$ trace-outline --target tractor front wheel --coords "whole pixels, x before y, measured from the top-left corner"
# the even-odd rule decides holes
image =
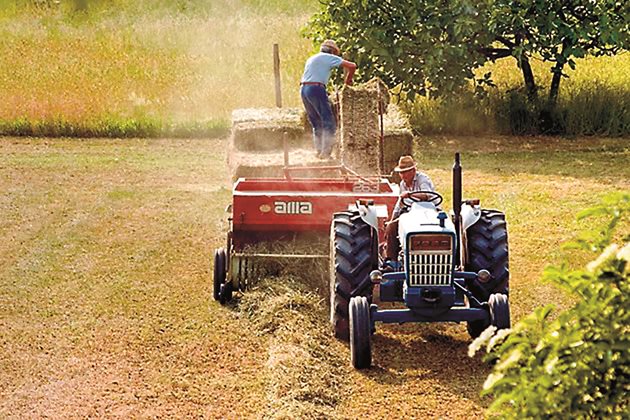
[[[351,361],[354,368],[359,369],[369,368],[371,365],[371,328],[369,303],[366,297],[360,296],[351,298],[349,307],[350,343],[351,357]]]
[[[491,295],[488,301],[490,312],[491,324],[498,329],[506,329],[510,328],[511,324],[510,319],[510,312],[508,296],[504,294],[500,293],[496,293]]]
[[[378,250],[374,243],[378,243],[376,231],[361,218],[358,211],[348,211],[335,214],[331,225],[330,246],[330,319],[335,337],[347,341],[349,337],[349,319],[348,308],[351,298],[358,296],[364,296],[369,304],[372,300],[373,288],[369,275],[378,257],[371,255]]]

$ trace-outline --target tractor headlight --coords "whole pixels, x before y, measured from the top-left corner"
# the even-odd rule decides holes
[[[381,271],[377,270],[372,270],[369,275],[371,282],[376,284],[380,283],[383,277]]]
[[[482,283],[486,283],[491,279],[491,275],[489,271],[484,269],[482,269],[477,273],[477,277],[480,282]]]

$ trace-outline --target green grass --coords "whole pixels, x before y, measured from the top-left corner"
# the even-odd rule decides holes
[[[479,75],[491,70],[498,87],[488,89],[488,95],[483,98],[477,98],[468,93],[439,99],[420,98],[406,108],[415,131],[424,134],[459,134],[476,135],[492,133],[519,134],[538,134],[549,130],[550,134],[617,136],[627,136],[630,132],[630,91],[628,87],[630,83],[630,54],[623,53],[613,57],[588,58],[577,60],[576,70],[568,72],[569,77],[562,80],[557,108],[551,117],[551,126],[541,123],[540,115],[545,106],[551,77],[550,66],[540,61],[534,61],[533,67],[539,87],[540,100],[532,104],[527,101],[522,89],[522,79],[513,59],[504,59],[479,69]]]
[[[259,320],[211,301],[211,252],[224,244],[227,227],[225,208],[232,196],[225,161],[226,141],[199,139],[144,140],[1,138],[0,147],[0,236],[0,367],[0,417],[52,416],[264,417],[289,396],[279,392],[287,385],[278,369],[271,383],[268,376],[278,342],[290,349],[278,366],[289,366],[298,384],[302,353],[291,359],[292,340],[260,334]],[[587,226],[574,218],[579,210],[595,205],[605,193],[630,189],[629,147],[624,140],[492,137],[480,138],[427,137],[416,143],[415,157],[450,202],[450,170],[453,151],[462,151],[465,197],[479,197],[485,207],[496,207],[506,211],[510,240],[511,300],[515,320],[542,304],[568,305],[567,297],[552,285],[539,282],[545,265],[560,262],[564,256],[578,266],[587,257],[575,251],[559,251],[559,245]],[[469,417],[471,412],[482,413],[488,401],[477,396],[489,367],[465,356],[469,341],[464,326],[379,326],[375,344],[376,367],[364,375],[347,367],[348,347],[318,333],[327,329],[324,316],[316,326],[309,346],[330,356],[335,374],[343,378],[335,392],[340,397],[326,400],[325,411],[335,417],[357,418],[367,412],[376,417],[413,412],[421,416]],[[287,335],[297,325],[289,322],[298,307],[283,307]],[[326,377],[326,363],[311,364],[309,374]]]
[[[285,1],[237,0],[157,2],[120,0],[109,2],[94,0],[55,1],[41,0],[0,0],[0,53],[3,59],[0,69],[0,133],[18,135],[133,137],[138,136],[220,136],[225,134],[232,110],[238,108],[275,106],[272,43],[280,44],[283,94],[283,105],[291,107],[300,107],[299,83],[305,59],[313,52],[313,44],[300,33],[319,4],[315,0]],[[630,55],[623,54],[612,58],[588,58],[577,61],[577,67],[562,84],[557,124],[567,134],[627,135],[630,128],[628,97]],[[491,65],[498,88],[484,103],[468,99],[445,102],[420,99],[410,111],[414,128],[421,133],[515,133],[532,131],[532,120],[539,116],[506,93],[521,85],[521,78],[514,59],[506,59]],[[534,70],[541,86],[549,85],[550,73],[546,64],[534,60]],[[352,47],[345,54],[352,60]]]

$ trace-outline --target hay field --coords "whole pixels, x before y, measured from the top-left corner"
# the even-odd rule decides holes
[[[209,417],[248,418],[319,415],[334,418],[381,417],[481,417],[489,401],[477,395],[489,369],[478,360],[466,358],[468,339],[464,326],[416,325],[379,327],[375,342],[375,368],[361,374],[350,369],[348,348],[328,336],[325,303],[297,278],[263,284],[239,305],[221,307],[210,299],[211,251],[223,244],[226,228],[224,208],[230,199],[225,140],[89,140],[2,138],[0,142],[0,229],[3,239],[0,249],[0,417]],[[561,258],[558,245],[584,226],[574,221],[574,215],[609,191],[630,190],[629,148],[627,142],[611,139],[492,138],[423,138],[416,144],[415,155],[440,190],[449,198],[451,157],[454,150],[463,151],[465,197],[479,196],[485,204],[506,210],[510,233],[513,315],[517,320],[537,305],[553,302],[562,307],[569,300],[562,292],[538,280],[544,266]],[[583,262],[581,254],[566,254],[576,263]]]

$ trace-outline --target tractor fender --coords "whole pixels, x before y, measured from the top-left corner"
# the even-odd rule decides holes
[[[475,224],[481,217],[481,209],[479,205],[472,206],[472,205],[463,202],[461,209],[461,214],[462,230],[465,231],[471,226]]]
[[[355,209],[359,211],[359,214],[362,220],[367,224],[372,227],[376,230],[378,230],[378,223],[379,211],[378,206],[368,205],[357,202],[355,205],[350,207],[351,211]]]

